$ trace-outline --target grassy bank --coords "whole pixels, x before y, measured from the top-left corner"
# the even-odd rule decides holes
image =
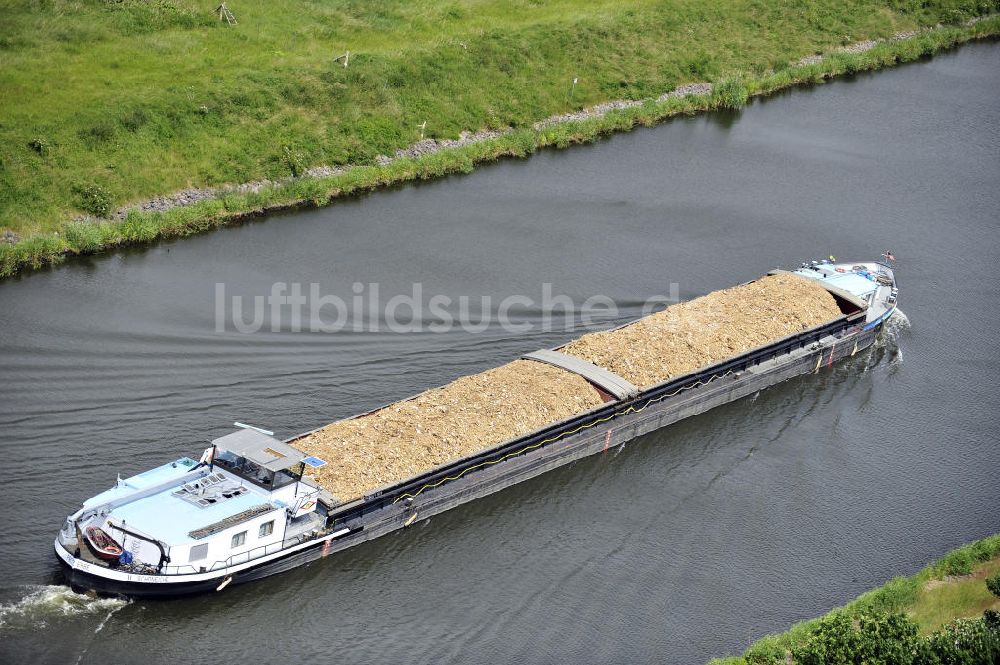
[[[526,155],[544,146],[563,146],[681,114],[742,105],[747,96],[916,59],[973,38],[1000,33],[996,17],[967,26],[968,17],[1000,8],[1000,1],[887,2],[720,2],[708,7],[698,2],[538,1],[307,3],[276,2],[234,7],[239,25],[222,24],[199,4],[131,1],[49,2],[35,0],[6,10],[0,37],[0,91],[9,102],[0,106],[0,230],[14,232],[21,241],[0,244],[0,277],[56,261],[63,256],[200,232],[266,210],[295,205],[322,205],[334,198],[391,184],[470,170],[478,162]],[[254,192],[235,193],[160,212],[130,212],[123,222],[99,219],[121,205],[184,188],[259,179],[276,180]],[[645,103],[596,118],[533,129],[536,120],[607,100],[652,98],[683,83],[715,82],[713,94]],[[380,166],[375,158],[414,143],[425,120],[428,137],[456,137],[461,130],[512,128],[496,139]],[[939,24],[947,24],[904,41],[888,41],[864,53],[836,53],[841,44]],[[353,166],[332,177],[293,177],[318,164]],[[791,63],[817,51],[832,53],[820,62],[796,67]],[[350,49],[349,67],[332,58]],[[83,222],[67,221],[86,212],[91,218]]]
[[[795,663],[833,663],[844,662],[831,657],[817,660],[812,646],[817,642],[817,635],[844,621],[863,631],[865,623],[875,617],[887,617],[878,628],[881,633],[894,632],[886,626],[896,626],[898,634],[905,634],[915,653],[921,653],[921,648],[943,641],[950,644],[956,642],[955,631],[968,633],[976,621],[988,610],[1000,611],[1000,598],[987,589],[986,578],[1000,574],[1000,533],[957,548],[913,576],[896,578],[881,587],[863,594],[843,607],[835,609],[825,616],[797,624],[785,633],[765,637],[757,641],[741,656],[713,660],[710,665],[791,665]],[[970,665],[992,662],[992,658],[1000,658],[1000,625],[995,630],[995,641],[984,647],[982,654],[977,654],[975,645],[970,650],[975,658],[953,661]],[[940,662],[925,654],[923,662]],[[907,660],[896,661],[890,658],[884,662],[911,662]],[[953,662],[943,657],[941,665]],[[998,651],[986,653],[990,647]],[[883,662],[876,659],[864,662]]]

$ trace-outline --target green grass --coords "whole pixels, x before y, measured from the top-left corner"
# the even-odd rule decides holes
[[[957,548],[913,576],[896,578],[878,588],[861,595],[843,607],[837,608],[827,614],[826,619],[842,613],[854,615],[872,611],[904,613],[918,625],[921,634],[929,635],[954,619],[981,616],[985,609],[1000,608],[1000,601],[986,589],[985,578],[1000,572],[1000,533]],[[742,656],[711,660],[711,665],[755,665],[759,663],[785,662],[787,653],[795,646],[803,644],[809,634],[824,618],[818,618],[796,624],[784,633],[763,637],[748,648]]]
[[[62,255],[198,232],[264,209],[301,203],[324,204],[334,197],[395,182],[469,170],[478,161],[529,154],[540,146],[562,146],[685,112],[742,105],[748,95],[911,59],[969,38],[999,32],[993,19],[971,28],[947,27],[908,43],[887,45],[870,54],[837,56],[817,66],[789,67],[790,61],[849,42],[942,22],[955,24],[1000,7],[1000,0],[834,1],[566,0],[375,0],[231,4],[240,24],[225,26],[209,11],[217,4],[152,0],[6,1],[0,31],[0,227],[28,240],[0,246],[0,277],[59,259]],[[339,177],[303,178],[250,195],[237,194],[160,214],[134,215],[127,224],[95,223],[98,231],[78,229],[67,220],[84,213],[101,215],[124,204],[189,187],[287,177],[317,164],[363,166]],[[550,115],[611,99],[651,97],[693,80],[718,82],[713,98],[643,105],[598,119],[534,132],[532,123]],[[511,126],[518,131],[489,143],[378,168],[373,159],[416,141],[423,121],[428,137],[456,137],[460,131]],[[348,49],[352,55],[347,69],[333,59]],[[568,86],[575,76],[580,80],[570,99]]]
[[[970,575],[940,581],[934,580],[925,584],[909,608],[909,613],[920,627],[922,633],[929,634],[953,619],[959,617],[974,617],[981,616],[985,610],[990,608],[1000,611],[1000,598],[996,597],[986,587],[984,578],[1000,573],[1000,558],[975,565]]]

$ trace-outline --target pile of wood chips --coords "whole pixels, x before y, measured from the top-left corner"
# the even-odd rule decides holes
[[[585,379],[559,368],[532,361],[517,360],[479,374],[463,377],[442,387],[429,390],[410,400],[393,404],[365,416],[336,422],[292,443],[298,449],[326,460],[328,464],[314,471],[311,478],[342,501],[347,502],[390,482],[399,481],[447,462],[479,451],[602,404],[599,394]]]
[[[396,482],[442,464],[485,449],[598,406],[602,401],[594,387],[576,374],[539,362],[518,360],[485,372],[463,378],[361,417],[335,422],[292,443],[296,448],[329,461],[327,465],[313,471],[312,479],[345,503],[392,482]],[[833,297],[813,280],[782,273],[675,305],[620,329],[588,334],[566,345],[562,350],[616,373],[636,385],[646,387],[714,363],[831,320],[842,314]]]
[[[764,277],[751,283],[717,291],[690,301],[677,304],[619,329],[588,334],[566,345],[560,350],[606,369],[643,388],[724,360],[829,321],[842,314],[833,296],[815,281],[795,275],[783,273]]]

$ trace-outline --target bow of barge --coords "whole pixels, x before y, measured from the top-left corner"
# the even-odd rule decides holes
[[[336,496],[313,474],[327,463],[310,453],[310,438],[316,430],[281,441],[264,431],[250,426],[215,440],[199,461],[185,457],[118,482],[114,487],[87,500],[80,509],[68,517],[53,546],[71,585],[104,593],[154,597],[213,591],[274,574],[385,534],[588,455],[618,447],[639,436],[802,374],[818,371],[869,346],[896,308],[898,292],[893,269],[887,262],[838,263],[826,260],[805,263],[793,271],[771,271],[770,275],[794,274],[818,285],[833,298],[838,315],[822,323],[689,372],[647,385],[638,385],[601,364],[567,352],[571,345],[525,354],[524,361],[541,364],[580,378],[598,394],[594,407],[378,487],[367,487],[359,496]],[[87,534],[102,533],[99,548]]]

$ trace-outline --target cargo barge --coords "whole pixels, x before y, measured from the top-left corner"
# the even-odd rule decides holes
[[[343,501],[313,477],[326,465],[338,463],[308,454],[309,441],[318,429],[283,440],[250,425],[214,441],[198,461],[185,457],[124,480],[90,499],[67,518],[53,545],[68,582],[75,588],[136,597],[163,597],[214,591],[279,573],[378,537],[581,458],[614,449],[639,436],[802,374],[818,372],[869,347],[896,308],[898,292],[891,262],[836,263],[828,260],[807,263],[792,272],[772,271],[769,276],[794,275],[819,285],[834,300],[838,316],[709,365],[642,387],[603,367],[565,352],[566,346],[527,354],[522,358],[580,377],[600,395],[597,406],[406,477]]]

